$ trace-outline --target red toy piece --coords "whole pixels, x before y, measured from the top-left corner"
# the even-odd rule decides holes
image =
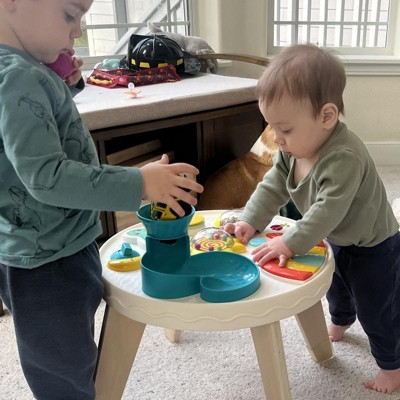
[[[280,233],[277,232],[273,233],[267,233],[266,236],[267,237],[271,239],[275,237],[278,237],[283,235],[283,233]]]
[[[279,259],[273,259],[268,262],[261,267],[262,269],[275,275],[286,278],[295,280],[304,281],[311,277],[313,275],[312,272],[295,270],[294,269],[290,269],[286,267],[279,267]]]

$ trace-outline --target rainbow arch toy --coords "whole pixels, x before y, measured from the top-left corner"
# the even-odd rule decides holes
[[[299,256],[295,256],[288,260],[285,267],[280,267],[277,259],[270,260],[260,268],[274,275],[293,280],[304,281],[308,279],[318,272],[324,263],[325,260],[326,250],[325,244],[321,241],[315,246],[305,255]],[[265,237],[270,238],[283,235],[281,233],[267,233]]]

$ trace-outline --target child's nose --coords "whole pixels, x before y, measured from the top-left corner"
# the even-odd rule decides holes
[[[75,38],[79,38],[82,34],[82,30],[80,22],[75,24],[73,29],[71,33],[71,37],[75,39]]]
[[[275,133],[274,136],[274,142],[279,145],[281,145],[285,143],[285,141],[283,137]]]

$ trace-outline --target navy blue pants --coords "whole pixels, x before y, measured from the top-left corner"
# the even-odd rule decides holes
[[[369,340],[372,354],[380,368],[390,370],[400,368],[400,232],[374,247],[360,247],[354,246],[340,247],[331,243],[335,256],[336,265],[332,284],[327,294],[332,323],[341,326],[352,324],[358,318]]]
[[[21,364],[25,377],[34,395],[37,400],[95,400],[94,377],[97,355],[97,347],[93,338],[94,316],[102,297],[103,289],[101,278],[101,267],[97,244],[93,243],[80,252],[34,269],[27,269],[11,267],[0,264],[0,296],[12,314]]]

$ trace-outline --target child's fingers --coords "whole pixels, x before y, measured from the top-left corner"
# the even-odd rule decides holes
[[[178,199],[176,200],[180,200],[191,205],[195,206],[197,203],[197,198],[193,196],[189,193],[187,192],[183,192],[181,196],[176,198]]]
[[[224,231],[230,234],[234,234],[235,232],[235,224],[233,223],[228,223],[224,225],[223,228]]]
[[[74,66],[76,69],[80,69],[82,67],[83,63],[83,59],[80,58],[76,58],[75,56],[74,61]]]
[[[247,232],[243,232],[245,233],[243,234],[241,239],[242,243],[247,244],[249,240],[250,240],[253,235],[248,231],[245,231]]]
[[[166,204],[181,217],[185,216],[185,211],[175,198],[171,198]]]
[[[263,257],[261,259],[259,263],[261,265],[263,265],[267,263],[267,262],[277,258],[279,259],[276,253],[276,252],[271,251]],[[286,264],[284,264],[280,266],[284,266]]]
[[[235,229],[233,233],[235,236],[240,242],[245,244],[246,243],[244,237],[245,232],[242,226],[238,225],[235,225]]]
[[[262,257],[269,253],[271,251],[267,246],[266,244],[263,244],[259,246],[251,251],[251,253],[254,257],[253,258],[254,261],[258,261],[262,259]]]
[[[184,175],[185,173],[190,174],[197,175],[199,174],[199,170],[195,167],[189,164],[183,163],[174,163],[176,164],[171,164],[171,168],[172,168],[175,174],[180,174]]]
[[[160,160],[155,161],[156,163],[165,164],[169,164],[169,158],[167,154],[163,154]]]
[[[189,179],[187,178],[179,177],[177,181],[177,184],[179,188],[188,190],[189,191],[194,191],[198,193],[202,193],[203,191],[203,186],[198,183],[194,180]]]
[[[283,254],[279,256],[279,267],[285,267],[286,265],[286,263],[288,259],[285,255],[283,255]]]

